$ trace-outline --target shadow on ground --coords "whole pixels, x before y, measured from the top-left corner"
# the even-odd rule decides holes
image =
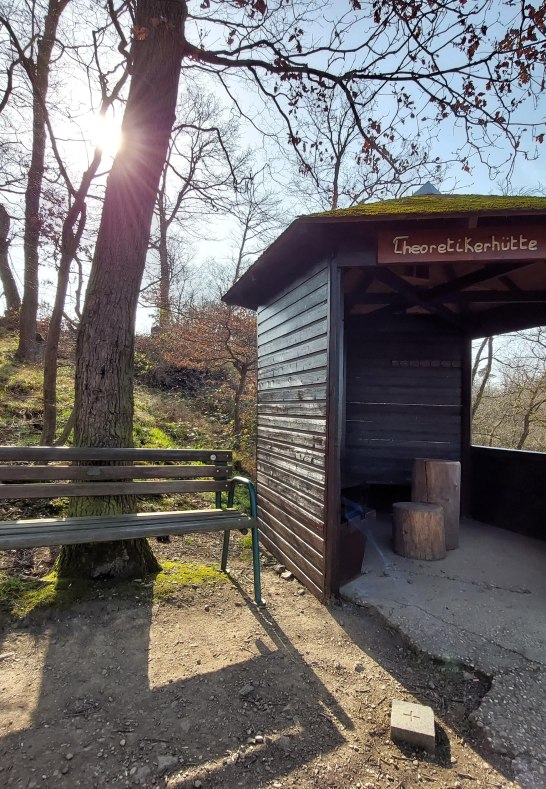
[[[288,584],[268,573],[266,583],[271,595],[271,606],[257,610],[246,593],[247,582],[204,586],[158,607],[145,584],[133,600],[120,598],[112,591],[100,599],[39,613],[3,630],[0,652],[9,656],[0,662],[0,785],[11,787],[103,787],[108,786],[177,787],[258,787],[262,786],[351,787],[370,774],[378,786],[411,787],[419,783],[418,772],[434,775],[437,786],[453,786],[457,780],[451,759],[460,761],[466,753],[475,771],[482,757],[491,762],[492,755],[472,739],[466,717],[486,688],[486,682],[455,667],[431,663],[414,654],[375,617],[350,605],[325,609],[307,595],[298,598],[294,583]],[[387,733],[391,699],[411,697],[434,707],[438,723],[438,749],[434,758],[391,744]],[[508,766],[497,758],[495,768],[508,776]],[[502,786],[498,772],[488,786]]]
[[[268,610],[256,612],[248,598],[237,637],[215,617],[206,633],[195,630],[191,608],[174,608],[164,614],[152,603],[150,591],[144,588],[135,603],[107,599],[77,604],[70,610],[37,613],[4,632],[1,690],[0,785],[25,787],[138,785],[153,787],[173,776],[172,786],[183,786],[185,781],[206,780],[207,785],[254,786],[267,779],[287,773],[310,760],[337,748],[344,741],[338,727],[351,728],[353,723],[302,658]],[[291,708],[292,696],[303,691],[310,702],[304,711]],[[214,594],[232,595],[232,587]]]

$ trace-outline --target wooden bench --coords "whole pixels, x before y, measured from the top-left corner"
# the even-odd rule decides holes
[[[0,550],[7,549],[90,543],[215,531],[224,532],[221,567],[226,572],[230,530],[251,530],[255,601],[262,605],[261,592],[256,491],[253,482],[243,477],[232,477],[232,452],[224,450],[49,447],[22,447],[0,446],[0,500],[15,499],[46,499],[65,497],[141,496],[211,492],[215,492],[215,508],[172,512],[151,512],[89,517],[34,519],[0,522]],[[238,484],[245,486],[249,497],[250,516],[233,508],[235,488]],[[222,505],[223,493],[227,507]]]

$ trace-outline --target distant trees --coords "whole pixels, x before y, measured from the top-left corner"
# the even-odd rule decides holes
[[[214,220],[215,215],[229,213],[240,181],[245,177],[244,169],[248,154],[239,150],[238,128],[232,117],[226,117],[218,101],[203,84],[188,81],[177,108],[177,116],[184,120],[173,129],[156,199],[155,213],[150,244],[151,250],[157,254],[158,266],[151,267],[149,263],[146,303],[157,305],[158,313],[157,326],[163,330],[176,318],[174,302],[179,301],[180,291],[184,291],[184,281],[188,276],[188,255],[193,239],[206,232],[207,224]]]
[[[480,344],[474,365],[473,386],[474,401],[473,442],[487,446],[546,451],[546,327],[538,327],[532,330],[486,339]]]

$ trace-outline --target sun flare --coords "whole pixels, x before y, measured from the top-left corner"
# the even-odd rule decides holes
[[[92,121],[90,131],[90,137],[92,145],[100,149],[104,155],[114,157],[122,147],[123,141],[123,137],[121,129],[117,121],[110,116],[100,115],[96,115]]]

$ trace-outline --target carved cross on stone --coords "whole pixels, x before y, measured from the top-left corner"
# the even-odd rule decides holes
[[[432,753],[435,748],[435,735],[434,714],[431,707],[393,699],[391,713],[391,738],[395,741],[402,741],[418,747],[423,748]]]

